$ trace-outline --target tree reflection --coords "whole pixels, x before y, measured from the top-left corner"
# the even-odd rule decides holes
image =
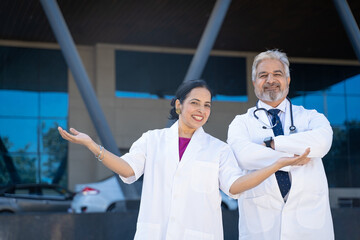
[[[48,182],[55,183],[66,186],[67,182],[66,174],[67,152],[67,142],[60,137],[57,130],[58,124],[55,122],[42,136],[43,151],[39,154],[29,153],[29,150],[31,143],[26,144],[25,147],[19,149],[14,152],[9,153],[7,150],[11,148],[14,144],[10,140],[8,136],[1,137],[2,145],[0,161],[0,184],[2,185],[12,183],[23,183]],[[40,159],[44,159],[42,161],[41,169],[38,169]],[[41,129],[45,129],[45,124],[43,124]],[[40,175],[40,179],[37,179],[36,175]]]
[[[360,143],[359,139],[360,133],[360,121],[353,121],[345,122],[344,125],[337,127],[333,127],[334,134],[332,147],[330,151],[324,158],[324,164],[328,177],[330,187],[360,187],[360,177],[358,173],[360,170]]]

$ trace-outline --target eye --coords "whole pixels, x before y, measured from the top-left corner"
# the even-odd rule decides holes
[[[193,102],[189,102],[194,105],[198,105],[198,102],[194,101],[191,101]]]
[[[207,108],[211,108],[211,104],[205,104],[206,109]]]
[[[267,78],[268,75],[266,74],[262,74],[258,77],[260,78],[264,79],[262,78]]]

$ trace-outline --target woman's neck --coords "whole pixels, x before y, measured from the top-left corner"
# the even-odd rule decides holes
[[[180,122],[179,123],[179,127],[178,129],[179,137],[187,138],[191,138],[193,135],[196,129],[193,129],[186,126]]]

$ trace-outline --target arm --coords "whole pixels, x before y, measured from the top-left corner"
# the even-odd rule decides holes
[[[295,154],[301,154],[306,148],[310,147],[312,151],[309,155],[310,158],[321,158],[325,156],[330,149],[332,142],[332,137],[333,133],[329,122],[322,113],[321,114],[314,110],[310,110],[312,111],[307,111],[308,116],[304,120],[310,119],[308,126],[309,131],[300,132],[286,136],[278,136],[274,138],[274,146],[275,150]]]
[[[286,166],[295,165],[302,165],[306,164],[311,160],[308,157],[310,150],[308,147],[303,154],[299,156],[293,157],[284,157],[279,159],[274,163],[269,166],[248,174],[240,177],[231,185],[229,192],[233,195],[238,194],[255,187],[261,183],[277,171],[282,168]]]
[[[111,170],[126,178],[129,177],[134,176],[135,174],[131,166],[125,161],[121,158],[104,149],[103,150],[103,155],[102,163]],[[70,133],[60,127],[57,128],[59,132],[62,137],[70,142],[83,145],[89,149],[95,156],[99,156],[100,150],[99,145],[94,142],[89,136],[74,129],[70,127]]]
[[[240,167],[245,170],[254,170],[263,168],[268,166],[276,162],[276,160],[282,157],[288,157],[293,155],[268,148],[262,145],[262,140],[259,144],[253,142],[250,135],[247,122],[254,121],[246,116],[248,115],[242,115],[236,117],[232,122],[229,127],[228,132],[228,137],[227,141],[231,148],[238,162]]]

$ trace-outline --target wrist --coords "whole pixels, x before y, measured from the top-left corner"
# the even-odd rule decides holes
[[[99,145],[95,142],[92,140],[90,141],[86,144],[86,146],[87,148],[96,155],[97,154],[99,153]]]
[[[274,140],[273,138],[270,144],[272,149],[275,150],[275,145]]]
[[[273,140],[273,138],[271,137],[265,137],[263,141],[266,147],[273,148],[272,146],[274,145]]]

